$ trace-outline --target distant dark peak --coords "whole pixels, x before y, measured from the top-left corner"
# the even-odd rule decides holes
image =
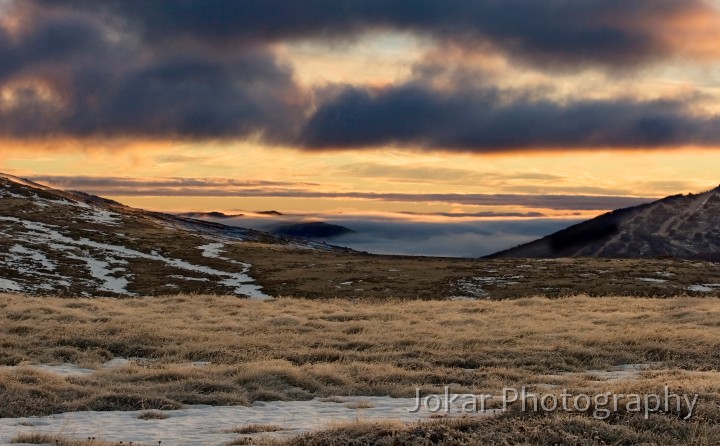
[[[269,210],[271,211],[264,211],[256,212],[259,214],[268,215],[279,216],[283,216],[284,214],[280,212],[273,210]]]
[[[234,214],[230,215],[219,212],[214,211],[212,212],[189,212],[178,214],[183,217],[194,218],[208,218],[227,219],[239,217],[243,217],[243,214]]]
[[[210,212],[206,213],[207,216],[213,218],[230,218],[235,217],[242,216],[241,214],[231,215],[225,214],[221,212],[213,211],[214,212]]]
[[[308,239],[328,239],[356,232],[340,225],[329,224],[324,222],[308,222],[306,223],[301,223],[287,224],[276,226],[271,229],[271,233],[282,236],[303,238]]]

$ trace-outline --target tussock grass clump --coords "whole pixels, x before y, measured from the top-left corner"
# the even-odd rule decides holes
[[[341,404],[347,402],[346,399],[340,398],[342,397],[333,396],[332,397],[328,397],[322,398],[319,399],[320,402],[328,402]]]
[[[167,414],[161,411],[155,410],[148,410],[150,411],[145,411],[139,414],[137,418],[143,420],[163,420],[169,418]]]
[[[345,404],[345,407],[352,409],[358,410],[363,409],[369,409],[375,407],[375,406],[371,401],[367,400],[363,400],[361,401],[349,402]]]
[[[268,424],[249,424],[247,425],[239,426],[235,428],[228,430],[227,433],[231,433],[249,435],[261,433],[279,432],[284,430],[284,428],[280,426]]]

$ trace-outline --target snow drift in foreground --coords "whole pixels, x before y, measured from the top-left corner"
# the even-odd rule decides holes
[[[161,440],[163,445],[222,445],[240,437],[269,436],[276,438],[285,438],[329,427],[336,423],[360,421],[396,421],[408,423],[430,418],[431,414],[423,407],[417,414],[410,411],[416,404],[415,398],[367,397],[344,397],[327,399],[314,399],[310,401],[270,402],[257,402],[250,407],[238,406],[229,407],[191,406],[180,410],[163,412],[168,418],[144,420],[139,418],[143,411],[105,412],[75,412],[43,417],[0,419],[0,445],[8,444],[13,437],[23,433],[35,433],[50,434],[79,439],[94,437],[101,440],[156,444]],[[280,427],[281,431],[251,435],[232,433],[233,429],[253,424],[270,425]],[[451,414],[459,415],[461,408],[451,409]],[[479,412],[482,416],[494,412]]]

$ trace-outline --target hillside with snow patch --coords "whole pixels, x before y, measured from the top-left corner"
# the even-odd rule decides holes
[[[268,297],[251,276],[252,265],[242,261],[237,252],[241,244],[248,242],[271,244],[288,244],[285,240],[264,233],[138,210],[85,194],[59,191],[12,176],[2,175],[0,179],[0,290],[36,295],[127,296],[169,294],[184,292],[231,294],[256,298]]]

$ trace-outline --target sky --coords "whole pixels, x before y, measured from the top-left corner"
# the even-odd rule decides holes
[[[465,214],[480,219],[548,218],[568,221],[678,193],[701,192],[720,184],[720,1],[686,0],[210,0],[0,0],[0,170],[66,189],[76,189],[107,196],[133,206],[165,211],[259,211],[273,209],[291,213],[414,215],[412,221],[433,224]]]

